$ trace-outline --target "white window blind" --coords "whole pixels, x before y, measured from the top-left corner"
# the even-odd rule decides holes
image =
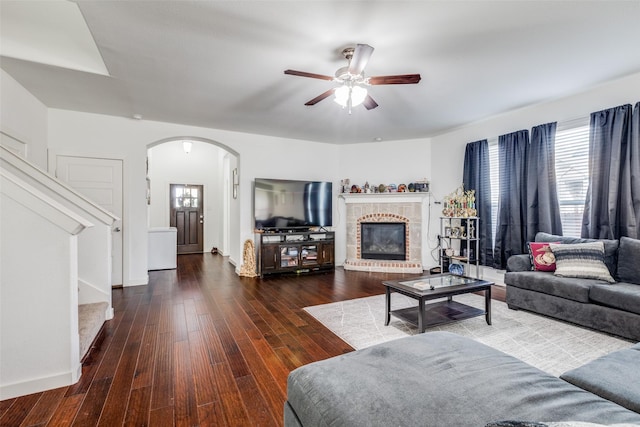
[[[584,207],[588,185],[589,163],[589,117],[559,124],[556,132],[555,151],[557,190],[564,236],[580,237]]]

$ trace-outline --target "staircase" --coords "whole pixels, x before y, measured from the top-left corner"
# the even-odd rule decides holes
[[[0,144],[0,203],[2,207],[0,257],[2,264],[0,271],[0,333],[2,340],[0,347],[0,400],[26,395],[72,384],[78,381],[82,373],[81,358],[87,354],[105,321],[113,317],[111,302],[111,227],[117,218],[77,192]]]
[[[98,303],[82,304],[78,306],[79,345],[79,356],[81,361],[83,359],[90,349],[93,342],[97,336],[106,319],[106,315],[108,307],[108,302],[96,302]]]

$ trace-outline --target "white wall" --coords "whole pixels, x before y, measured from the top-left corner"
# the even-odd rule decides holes
[[[223,198],[230,201],[226,207],[225,218],[227,222],[225,230],[224,246],[223,251],[226,254],[234,254],[242,251],[243,241],[250,238],[249,233],[253,233],[253,223],[246,224],[244,219],[248,214],[252,219],[252,213],[247,214],[243,213],[240,194],[243,193],[239,185],[235,198],[226,193]],[[231,174],[234,169],[239,170],[239,161],[238,156],[230,155],[225,156],[223,163],[224,167],[224,182],[223,192],[230,191],[232,179]],[[237,273],[241,267],[241,255],[236,256],[230,256],[230,262],[236,266]],[[251,191],[248,190],[244,192],[249,193],[248,198],[252,197]],[[249,231],[244,227],[248,225]],[[236,238],[241,235],[240,239]],[[249,222],[253,221],[250,218]]]
[[[151,186],[151,203],[149,207],[149,227],[168,227],[170,223],[170,184],[181,184],[204,185],[204,224],[203,251],[209,251],[213,247],[221,248],[223,244],[223,209],[224,201],[223,197],[224,173],[223,166],[224,156],[228,153],[215,145],[202,142],[193,142],[192,151],[188,154],[183,151],[182,141],[172,141],[155,146],[149,150],[149,174]]]
[[[78,288],[79,293],[78,298],[78,304],[86,304],[106,301],[109,307],[108,312],[112,313],[112,296],[111,292],[112,286],[111,280],[112,272],[111,252],[112,248],[112,233],[110,225],[94,221],[94,226],[84,231],[78,237],[78,277],[79,281]],[[112,314],[108,314],[107,319],[111,318]]]
[[[47,118],[48,110],[41,102],[19,84],[8,74],[4,70],[0,70],[0,131],[12,138],[26,144],[27,159],[45,171],[47,164]]]
[[[339,162],[341,178],[349,178],[352,184],[362,185],[367,181],[371,184],[396,184],[414,182],[425,178],[429,179],[431,171],[431,143],[429,138],[422,139],[355,144],[341,146]]]

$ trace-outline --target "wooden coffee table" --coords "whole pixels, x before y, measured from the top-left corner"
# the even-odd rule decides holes
[[[486,323],[491,326],[491,290],[492,282],[473,278],[446,273],[410,279],[382,282],[385,287],[386,295],[386,317],[385,326],[389,325],[391,315],[418,326],[420,334],[428,327],[460,320],[485,314]],[[485,311],[452,300],[454,295],[484,291],[485,301]],[[418,306],[391,311],[391,292],[396,292],[414,299],[418,300]],[[443,301],[425,304],[427,300],[444,299]]]

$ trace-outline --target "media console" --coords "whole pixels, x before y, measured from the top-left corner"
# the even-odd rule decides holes
[[[334,256],[335,246],[335,233],[331,231],[279,231],[277,232],[265,232],[257,233],[259,237],[259,273],[261,277],[271,274],[294,273],[298,274],[333,270],[335,266]]]

